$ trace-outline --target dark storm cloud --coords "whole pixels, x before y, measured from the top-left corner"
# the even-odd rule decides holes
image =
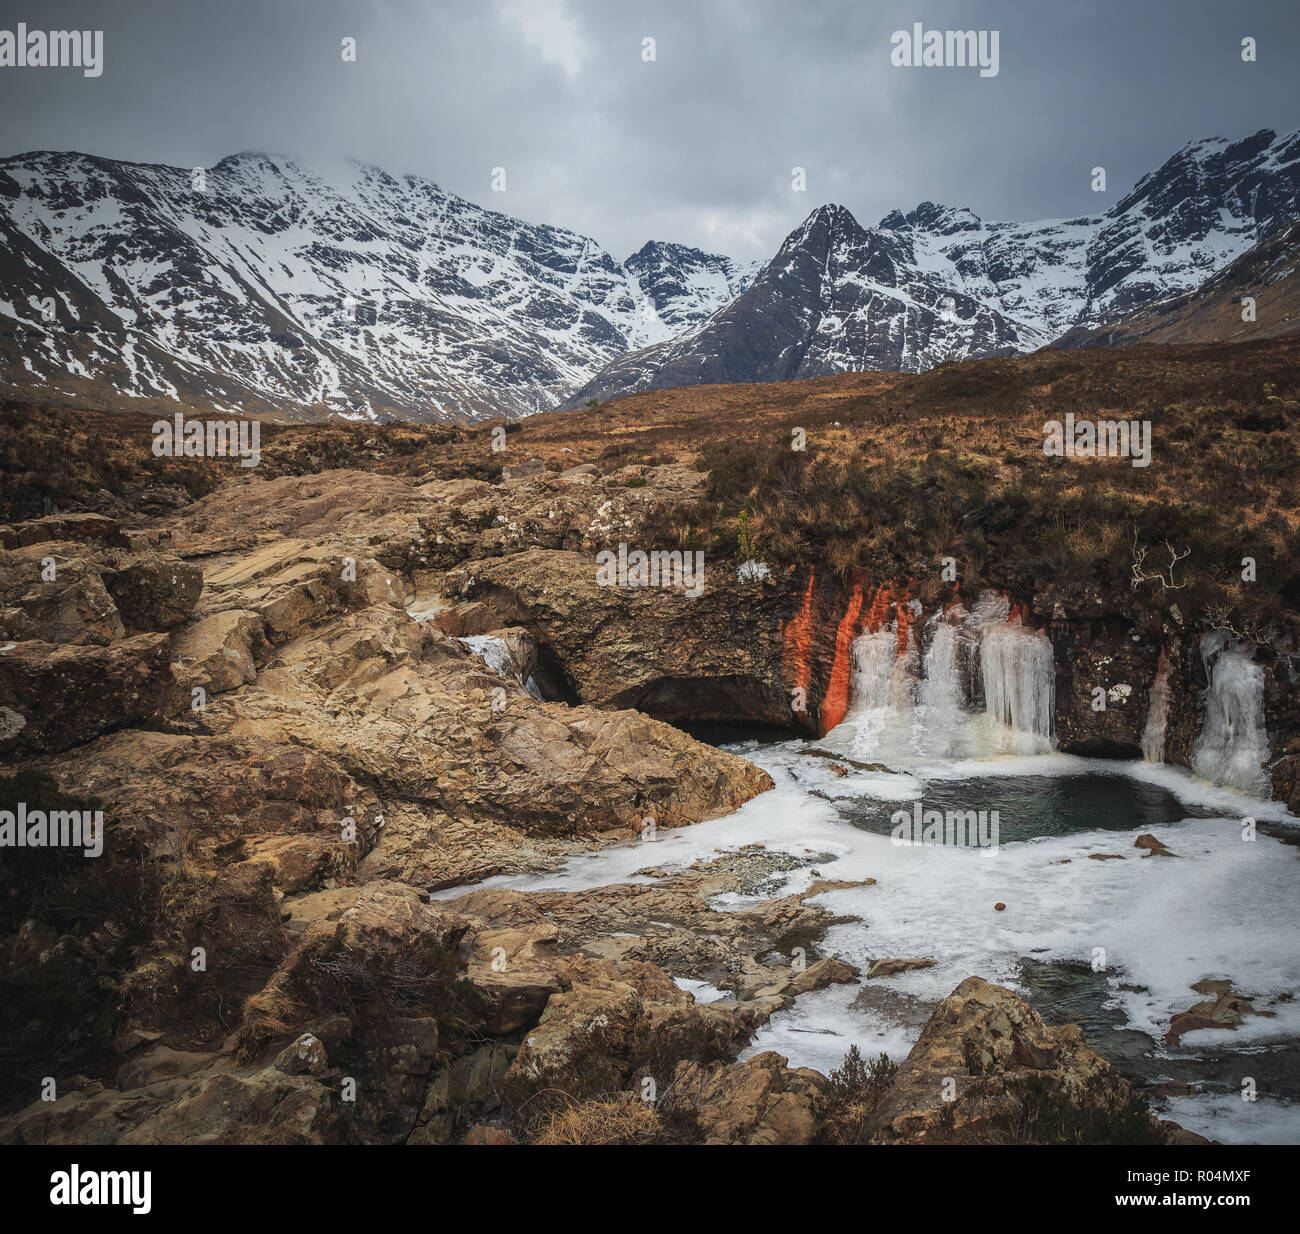
[[[88,80],[75,69],[0,69],[0,153],[51,147],[193,167],[245,148],[290,154],[310,163],[349,156],[429,178],[486,206],[589,233],[621,259],[649,238],[677,240],[746,257],[766,257],[810,209],[829,200],[844,204],[865,224],[924,199],[967,205],[986,218],[1060,217],[1102,210],[1188,139],[1300,127],[1294,76],[1300,33],[1294,0],[1225,3],[1000,3],[737,0],[642,0],[494,0],[448,3],[407,0],[119,4],[1,1],[0,29],[104,29],[104,75]],[[1000,73],[988,78],[963,68],[904,69],[890,66],[890,34],[920,21],[929,29],[997,29]],[[1108,168],[1110,193],[1091,193],[1088,172],[1098,164]],[[1258,39],[1258,62],[1241,62],[1241,38]],[[791,192],[791,168],[806,168],[807,193]],[[357,63],[341,60],[342,38],[357,39]],[[507,192],[490,191],[491,170],[507,171]],[[642,60],[642,39],[656,39],[656,60]]]

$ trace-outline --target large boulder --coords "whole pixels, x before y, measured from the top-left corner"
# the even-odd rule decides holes
[[[553,665],[574,685],[579,701],[607,709],[632,708],[671,722],[749,722],[792,727],[804,722],[794,710],[782,657],[782,620],[791,606],[783,590],[771,584],[738,585],[731,563],[706,564],[703,592],[693,597],[682,588],[638,588],[597,585],[595,554],[535,549],[503,557],[473,561],[450,572],[447,588],[467,602],[481,603],[492,613],[479,624],[523,627]],[[446,619],[464,627],[464,617],[453,609]]]
[[[287,643],[253,684],[209,704],[204,721],[211,729],[304,745],[332,756],[354,777],[384,784],[389,795],[422,802],[449,818],[507,825],[535,836],[576,836],[615,828],[640,829],[648,816],[660,827],[679,826],[728,813],[772,785],[769,775],[738,757],[696,741],[677,729],[632,711],[613,712],[541,702],[516,683],[487,669],[460,644],[412,621],[401,609],[382,605],[342,616]]]
[[[1018,1083],[1033,1075],[1036,1084],[1068,1101],[1084,1099],[1089,1082],[1109,1074],[1109,1064],[1085,1044],[1081,1030],[1074,1025],[1051,1028],[1009,989],[970,976],[939,1004],[876,1110],[868,1131],[874,1143],[949,1143],[1023,1139],[1026,1131],[1016,1125],[1024,1109],[1018,1095]]]
[[[769,1050],[741,1063],[703,1065],[690,1061],[679,1064],[673,1079],[671,1106],[674,1112],[692,1117],[705,1144],[786,1145],[811,1143],[818,1128],[818,1102],[829,1086],[822,1074],[809,1068],[789,1069],[786,1058]]]
[[[523,1120],[543,1120],[547,1113],[575,1101],[637,1088],[649,1078],[665,1093],[680,1061],[716,1061],[729,1057],[745,1032],[727,1010],[695,1005],[693,996],[682,990],[657,966],[639,961],[613,961],[576,956],[564,962],[560,972],[564,991],[552,995],[538,1023],[526,1036],[502,1083],[504,1100]]]
[[[185,620],[195,608],[203,587],[203,574],[198,566],[170,555],[151,553],[130,560],[126,565],[107,575],[108,587],[125,622],[132,629],[146,631],[171,629]]]
[[[172,651],[178,680],[188,690],[201,686],[210,696],[234,689],[256,680],[258,660],[265,657],[268,647],[260,617],[255,613],[244,610],[228,610],[212,614],[182,628],[174,637]]]
[[[0,646],[0,755],[22,752],[54,752],[82,744],[116,728],[153,723],[177,709],[178,699],[167,635],[141,634],[104,647],[61,645],[32,641]]]
[[[0,526],[0,546],[10,549],[54,541],[92,542],[124,548],[129,541],[118,520],[96,513],[70,513],[52,515],[11,525]]]

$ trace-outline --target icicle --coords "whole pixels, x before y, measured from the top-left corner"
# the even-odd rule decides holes
[[[1023,625],[1004,625],[985,630],[981,639],[981,663],[987,715],[1008,730],[1003,747],[1021,754],[1048,752],[1052,747],[1054,688],[1053,648],[1047,637]]]
[[[888,718],[893,695],[892,680],[897,636],[892,630],[882,629],[875,632],[864,633],[854,640],[851,649],[853,666],[851,711],[849,718],[856,725],[853,740],[854,757],[869,757],[877,752],[880,735]]]
[[[1054,685],[1053,651],[1049,640],[1014,617],[1007,597],[985,592],[970,613],[956,603],[921,627],[922,609],[917,601],[882,586],[866,610],[866,631],[853,641],[849,708],[844,736],[855,757],[910,761],[919,756],[953,759],[981,752],[1041,753],[1052,749]],[[977,675],[983,678],[986,715],[976,718],[969,712]]]
[[[1204,723],[1193,747],[1191,762],[1193,771],[1212,782],[1258,796],[1267,796],[1270,784],[1261,764],[1269,757],[1269,743],[1265,725],[1263,703],[1265,681],[1263,667],[1253,662],[1251,651],[1232,643],[1220,630],[1204,636],[1201,650],[1211,668]]]
[[[923,677],[919,689],[920,711],[924,717],[917,744],[927,753],[944,758],[960,757],[970,719],[965,713],[961,669],[962,632],[949,621],[937,616],[929,624],[930,640],[923,659]]]

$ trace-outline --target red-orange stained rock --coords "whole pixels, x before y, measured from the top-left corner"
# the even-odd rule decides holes
[[[905,588],[899,595],[896,606],[897,635],[896,644],[896,655],[905,655],[908,645],[908,636],[913,617],[910,605],[910,594]]]
[[[811,657],[813,626],[812,606],[815,580],[815,572],[810,572],[806,593],[800,610],[784,629],[783,636],[782,670],[784,679],[790,689],[809,690],[811,675]]]
[[[821,712],[821,731],[823,735],[839,724],[847,712],[851,674],[851,656],[850,645],[857,632],[858,619],[863,606],[863,598],[860,585],[855,585],[847,608],[839,623],[836,635],[834,660]]]
[[[877,633],[884,625],[894,598],[894,592],[890,585],[886,584],[877,588],[873,595],[864,623],[865,629],[871,633]]]

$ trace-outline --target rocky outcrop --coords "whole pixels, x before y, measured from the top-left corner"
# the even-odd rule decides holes
[[[126,634],[122,617],[104,582],[103,572],[93,560],[87,560],[76,545],[43,543],[0,553],[0,636],[8,640],[41,640],[60,644],[105,646]]]
[[[167,637],[155,634],[143,634],[117,641],[107,647],[51,644],[33,641],[0,645],[0,754],[66,750],[119,727],[156,722],[177,707]]]
[[[187,691],[200,687],[213,696],[256,681],[258,661],[264,661],[269,650],[261,618],[255,612],[233,609],[214,613],[189,625],[174,639],[172,644],[173,666],[178,680]]]
[[[809,1068],[790,1069],[784,1056],[769,1051],[732,1065],[681,1062],[673,1077],[672,1110],[692,1114],[702,1143],[714,1145],[810,1144],[818,1127],[818,1102],[828,1088],[826,1077]]]
[[[1027,1137],[1021,1087],[1032,1076],[1036,1086],[1068,1103],[1082,1101],[1090,1080],[1108,1075],[1109,1064],[1085,1045],[1081,1030],[1072,1024],[1053,1029],[1008,989],[971,976],[939,1005],[875,1111],[867,1134],[876,1143],[945,1143],[1013,1141]]]
[[[727,813],[772,784],[758,769],[637,711],[544,701],[525,689],[537,651],[524,629],[499,632],[511,662],[504,676],[403,604],[416,592],[426,534],[417,521],[436,499],[399,480],[347,474],[240,487],[178,519],[171,554],[158,527],[117,545],[112,528],[53,521],[38,534],[85,534],[78,543],[14,535],[0,559],[6,628],[25,637],[0,643],[0,751],[22,757],[38,791],[97,803],[105,815],[105,861],[87,871],[109,917],[92,939],[32,919],[5,942],[14,962],[65,975],[70,989],[100,989],[113,1013],[85,1026],[75,1056],[97,1079],[55,1069],[58,1099],[23,1109],[1,1132],[9,1140],[288,1142],[446,1140],[499,1113],[505,1072],[554,997],[600,988],[594,974],[574,982],[571,966],[616,964],[573,952],[571,935],[525,900],[474,892],[458,907],[429,903],[428,892],[503,872],[544,868],[590,843],[620,842]],[[705,1012],[648,960],[630,960],[642,1027],[667,1021],[727,1043],[758,1022],[758,1013]],[[25,1092],[52,1067],[46,1057],[21,1063],[14,1094]],[[559,483],[586,512],[590,471]],[[546,477],[530,498],[555,500]],[[364,1095],[351,1102],[345,1078]]]
[[[1186,1010],[1173,1015],[1164,1041],[1170,1045],[1178,1045],[1183,1034],[1202,1029],[1224,1029],[1235,1030],[1247,1016],[1275,1017],[1277,1012],[1256,1009],[1252,1000],[1234,989],[1232,983],[1226,980],[1203,979],[1192,987],[1196,992],[1208,996]]]
[[[203,584],[202,571],[193,564],[160,553],[133,557],[130,562],[107,576],[108,587],[128,628],[138,630],[154,630],[171,629],[185,620],[196,606]]]
[[[799,721],[781,677],[780,600],[776,587],[742,586],[719,564],[697,598],[682,589],[601,587],[597,584],[594,554],[534,549],[506,557],[473,562],[452,572],[448,586],[465,600],[481,603],[493,613],[494,624],[524,626],[582,700],[603,708],[631,707],[672,722],[747,721],[791,728]]]
[[[129,540],[119,521],[101,514],[85,512],[51,515],[14,524],[0,526],[0,547],[11,549],[54,541],[96,542],[109,545],[126,546]]]

